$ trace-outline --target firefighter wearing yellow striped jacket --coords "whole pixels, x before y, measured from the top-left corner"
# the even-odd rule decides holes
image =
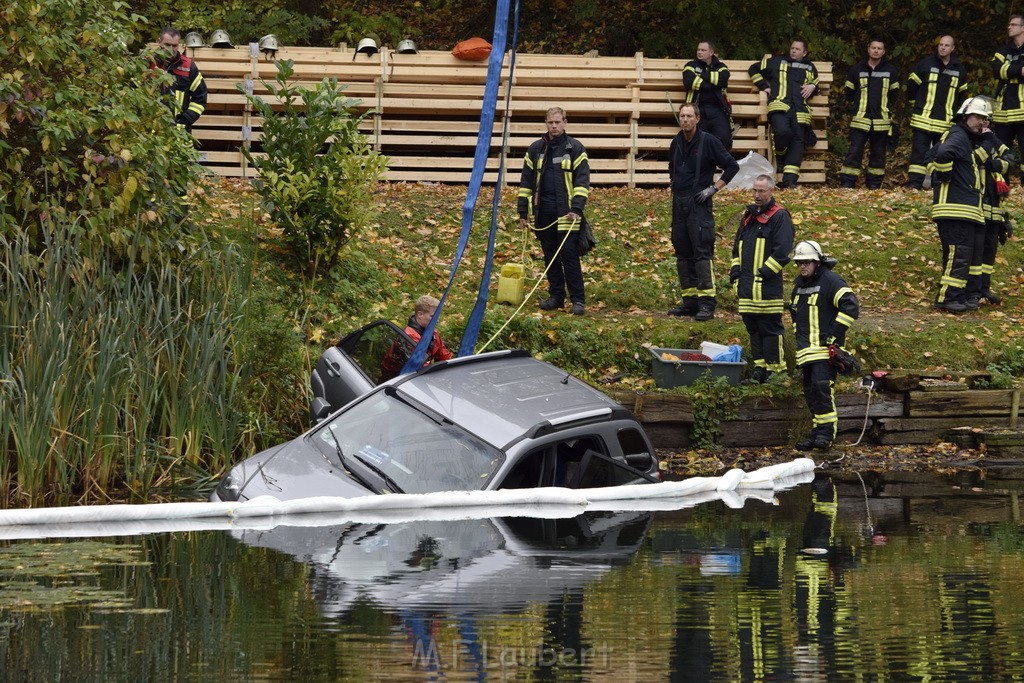
[[[933,150],[932,160],[934,175],[932,218],[937,226],[942,248],[943,265],[935,306],[941,310],[960,314],[968,310],[966,291],[976,232],[984,229],[984,215],[982,207],[982,194],[985,184],[983,170],[991,156],[981,144],[991,115],[991,104],[983,97],[972,97],[965,101],[954,118],[955,123],[942,140]]]
[[[992,70],[999,83],[998,90],[1002,105],[993,113],[994,130],[999,139],[1008,146],[1012,147],[1014,140],[1024,149],[1024,15],[1015,14],[1010,17],[1008,25],[1008,44],[996,50],[991,63]],[[1020,176],[1024,184],[1024,170]]]
[[[845,84],[845,90],[853,107],[849,136],[850,147],[842,165],[839,178],[841,187],[854,188],[859,176],[865,146],[869,146],[868,164],[865,184],[868,189],[880,189],[884,177],[887,149],[892,126],[892,106],[900,87],[898,72],[893,65],[884,58],[886,52],[884,41],[872,40],[869,44],[866,58],[849,70]]]
[[[981,144],[975,151],[975,155],[983,167],[984,188],[982,192],[982,208],[985,225],[984,229],[976,230],[967,284],[966,303],[969,310],[976,310],[982,302],[994,305],[1001,303],[1001,298],[991,290],[991,281],[1000,238],[1006,233],[1008,216],[1006,208],[1001,205],[1001,199],[1010,193],[1005,178],[1010,166],[1002,156],[1008,152],[1008,148],[994,132],[986,130],[981,137]]]
[[[525,155],[518,194],[518,211],[521,229],[532,227],[540,240],[547,270],[550,297],[538,305],[543,310],[560,309],[564,306],[567,288],[572,305],[571,312],[576,315],[585,315],[585,293],[576,234],[585,223],[584,210],[589,195],[590,173],[587,152],[581,143],[564,132],[567,118],[563,109],[554,106],[546,112],[545,123],[547,132],[542,138],[531,144]]]
[[[832,345],[842,349],[848,329],[859,315],[859,304],[856,296],[844,280],[832,270],[837,260],[825,257],[819,244],[813,241],[802,241],[796,245],[793,256],[799,270],[799,276],[794,283],[790,307],[795,334],[797,366],[802,369],[804,396],[812,416],[813,426],[809,436],[794,446],[799,450],[829,449],[837,433],[838,414],[835,403],[834,390],[837,371],[830,361]]]
[[[172,114],[177,127],[191,133],[191,128],[204,112],[207,101],[207,87],[202,75],[192,59],[179,52],[181,36],[179,30],[167,26],[161,31],[160,40],[155,57],[154,68],[162,69],[172,76],[174,82],[169,86],[163,86],[163,94],[169,98]]]
[[[766,55],[760,62],[753,63],[748,70],[753,84],[768,95],[768,117],[772,132],[777,171],[782,174],[781,188],[794,187],[798,182],[805,145],[809,143],[813,145],[815,140],[812,128],[812,119],[807,100],[817,93],[819,80],[816,68],[807,56],[808,52],[806,41],[796,38],[791,44],[788,57],[779,56],[771,57]]]
[[[966,69],[953,53],[955,45],[952,37],[947,35],[940,38],[936,53],[920,61],[914,68],[908,79],[907,97],[912,109],[910,124],[912,135],[912,145],[906,186],[915,189],[921,189],[927,172],[927,157],[930,149],[939,142],[942,136],[949,128],[954,111],[966,95]]]
[[[695,59],[687,63],[682,70],[683,85],[686,91],[685,102],[697,104],[699,111],[699,129],[715,136],[721,141],[726,150],[732,149],[732,135],[731,108],[725,96],[731,71],[716,56],[714,44],[706,40],[698,43]]]
[[[777,203],[773,198],[774,179],[767,175],[759,175],[753,183],[753,204],[748,207],[741,220],[733,245],[730,278],[736,289],[739,313],[750,337],[750,350],[754,366],[751,382],[766,383],[772,374],[786,370],[783,349],[783,268],[789,263],[794,237],[794,228],[789,212]]]

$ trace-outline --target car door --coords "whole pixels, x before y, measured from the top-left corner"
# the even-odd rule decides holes
[[[404,331],[388,320],[377,320],[349,334],[329,349],[319,358],[311,375],[311,387],[313,396],[310,408],[311,422],[316,423],[353,400],[363,395],[379,384],[400,374],[415,345]]]

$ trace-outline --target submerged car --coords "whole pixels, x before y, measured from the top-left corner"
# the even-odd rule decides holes
[[[633,415],[609,397],[561,369],[531,357],[526,351],[500,351],[435,363],[412,373],[389,377],[400,370],[413,345],[403,331],[387,321],[379,321],[349,335],[321,357],[312,376],[314,396],[310,413],[316,424],[301,436],[248,458],[232,468],[209,497],[214,501],[243,501],[267,494],[282,500],[319,496],[355,497],[376,494],[508,489],[553,486],[588,488],[658,481],[658,464],[651,441]]]

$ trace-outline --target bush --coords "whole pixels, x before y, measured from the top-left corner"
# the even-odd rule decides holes
[[[386,168],[386,158],[373,151],[358,127],[361,118],[350,110],[357,101],[343,96],[344,86],[339,86],[336,79],[324,79],[315,90],[288,84],[294,73],[292,60],[276,61],[278,72],[275,84],[263,81],[263,85],[280,104],[268,102],[238,86],[262,118],[263,157],[243,149],[247,159],[260,173],[256,186],[272,218],[283,231],[284,241],[296,259],[300,270],[311,280],[320,264],[333,269],[346,242],[364,227],[373,209],[373,189]]]
[[[122,250],[135,239],[140,245],[140,253],[147,256],[173,238],[178,229],[173,220],[193,168],[194,153],[190,140],[176,130],[158,89],[168,76],[150,71],[148,58],[130,55],[126,46],[143,19],[121,2],[104,3],[99,0],[40,0],[32,3],[9,3],[0,16],[0,70],[5,76],[0,82],[0,187],[9,188],[0,198],[3,235],[20,225],[51,227],[58,223],[72,225],[91,242]],[[37,244],[42,237],[38,231],[33,236]]]

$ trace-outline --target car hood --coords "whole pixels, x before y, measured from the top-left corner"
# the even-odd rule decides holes
[[[265,495],[283,499],[289,499],[322,496],[334,496],[351,498],[376,494],[349,476],[337,461],[332,461],[310,445],[305,435],[261,452],[235,465],[211,496],[212,501],[231,500],[223,495],[225,485],[238,486],[240,493],[238,500],[243,501]]]

